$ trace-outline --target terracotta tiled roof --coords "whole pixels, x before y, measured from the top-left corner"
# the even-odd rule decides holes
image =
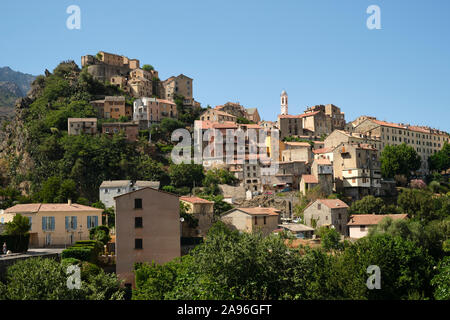
[[[389,214],[385,215],[365,214],[360,214],[356,215],[352,215],[347,225],[350,226],[371,225],[375,225],[379,223],[383,218],[388,217],[389,217],[394,220],[402,219],[406,219],[407,218],[407,214]]]
[[[239,210],[251,215],[267,215],[278,216],[280,212],[278,209],[269,207],[270,208],[262,207],[251,207],[249,208],[236,208]]]
[[[313,175],[302,175],[302,179],[306,182],[304,183],[312,183],[316,184],[318,183],[318,179]]]
[[[313,150],[313,153],[318,154],[328,153],[333,152],[333,149],[331,148],[320,148],[322,149],[317,149]]]
[[[330,165],[332,164],[330,160],[328,159],[315,159],[314,161],[321,165]]]
[[[291,146],[297,146],[308,147],[312,147],[310,146],[312,145],[307,142],[284,142],[284,144]]]
[[[346,203],[339,199],[317,199],[317,201],[319,201],[323,204],[332,209],[341,208],[347,208],[349,207]]]
[[[68,118],[68,121],[71,122],[97,122],[97,118]]]
[[[183,196],[179,198],[181,199],[179,200],[183,201],[188,202],[196,204],[202,203],[203,204],[212,204],[215,202],[201,198],[193,196],[191,197],[187,196]]]
[[[385,122],[387,121],[381,121],[379,120],[367,119],[379,125],[384,126],[392,127],[396,128],[407,129],[406,126],[400,125],[400,124]]]
[[[95,212],[101,212],[104,210],[74,203],[70,205],[68,203],[60,204],[38,204],[19,204],[5,210],[5,213],[26,213],[49,212],[75,212],[73,211],[82,212],[90,211]]]
[[[293,232],[312,231],[314,231],[314,228],[312,228],[303,224],[294,223],[291,223],[287,224],[283,224],[279,225],[279,227],[287,229]]]
[[[236,118],[237,117],[233,115],[223,111],[219,110],[214,110],[217,114],[230,117]]]

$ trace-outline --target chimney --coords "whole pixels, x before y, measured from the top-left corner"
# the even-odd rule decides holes
[[[68,199],[68,205],[71,206],[72,204],[72,200],[70,199]]]

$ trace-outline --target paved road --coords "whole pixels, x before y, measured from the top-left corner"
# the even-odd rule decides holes
[[[36,248],[32,249],[29,249],[26,253],[22,254],[1,255],[0,256],[0,260],[14,259],[17,258],[35,256],[58,253],[59,255],[64,249],[62,248]]]

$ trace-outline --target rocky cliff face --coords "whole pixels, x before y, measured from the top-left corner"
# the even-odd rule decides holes
[[[34,164],[30,156],[26,150],[25,145],[28,138],[28,134],[24,127],[24,118],[23,114],[30,106],[42,90],[41,83],[34,82],[28,91],[27,96],[18,98],[12,110],[13,115],[8,118],[10,121],[2,123],[0,129],[0,159],[1,163],[0,174],[0,180],[6,180],[13,179],[19,175],[25,175],[29,170],[33,168]],[[25,192],[28,188],[27,183],[18,186]],[[7,178],[4,176],[10,176]]]
[[[8,67],[2,67],[0,70],[0,122],[7,120],[11,120],[14,116],[14,110],[15,102],[18,98],[26,95],[30,88],[31,84],[36,77],[32,75],[19,72],[15,71]]]
[[[18,88],[20,92],[17,92],[17,96],[25,96],[30,88],[31,84],[36,77],[30,74],[26,74],[21,72],[12,70],[10,67],[2,67],[0,70],[0,82],[7,82],[15,84]]]

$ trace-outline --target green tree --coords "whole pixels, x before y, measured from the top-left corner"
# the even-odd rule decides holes
[[[227,202],[226,202],[222,199],[224,199],[223,195],[202,195],[201,193],[200,197],[210,201],[214,201],[214,214],[217,218],[218,217],[223,213],[233,208],[233,206]]]
[[[337,263],[340,267],[336,278],[344,296],[353,299],[369,299],[373,300],[402,299],[408,299],[414,297],[430,297],[432,291],[430,286],[433,264],[433,259],[429,256],[425,250],[411,241],[406,240],[386,234],[378,234],[371,237],[365,237],[360,239],[353,245],[348,246],[342,255],[338,257]],[[368,278],[367,268],[372,265],[379,266],[381,274],[381,289],[377,290],[369,290],[366,286],[366,282]]]
[[[363,198],[352,203],[349,210],[350,214],[380,214],[385,213],[382,211],[385,205],[383,200],[381,198],[377,198],[371,195],[368,195]]]
[[[67,263],[60,263],[53,259],[43,258],[38,257],[19,261],[7,269],[6,289],[0,290],[0,294],[4,292],[0,299],[17,300],[124,300],[124,290],[120,287],[120,283],[114,274],[106,274],[99,268],[90,264],[86,263],[81,264],[81,285],[80,289],[69,289],[67,285],[68,276],[67,271],[68,264],[77,263],[74,261]]]
[[[433,154],[428,158],[430,169],[434,171],[438,171],[439,172],[448,170],[450,167],[450,145],[448,142],[444,142],[442,149],[437,152]]]
[[[402,208],[404,213],[406,213],[412,218],[424,221],[430,221],[438,219],[443,219],[450,215],[450,197],[445,195],[438,197],[433,196],[433,194],[426,190],[410,189],[403,189],[398,198],[397,202],[398,206]]]
[[[340,243],[341,237],[341,235],[333,228],[321,227],[316,233],[320,238],[321,239],[321,243],[323,248],[328,251],[333,250],[338,250],[342,248],[342,244]]]
[[[4,233],[8,235],[26,235],[29,231],[31,227],[30,220],[26,217],[19,214],[16,214],[11,222],[6,223]]]
[[[432,280],[431,284],[435,287],[434,296],[436,300],[450,300],[450,256],[447,256],[442,259],[437,267],[437,273]]]
[[[152,65],[148,64],[144,64],[142,67],[143,70],[148,71],[153,71],[154,69],[154,67]]]
[[[31,259],[21,260],[8,268],[7,273],[6,293],[4,299],[13,300],[74,300],[83,298],[83,292],[80,290],[70,290],[67,285],[67,278],[66,269],[58,262],[52,259],[33,258]]]
[[[404,143],[399,145],[389,145],[384,148],[382,152],[380,160],[381,162],[381,169],[383,177],[388,178],[392,178],[396,175],[405,175],[406,177],[410,177],[411,173],[418,170],[421,165],[421,159],[414,148]]]
[[[200,164],[193,164],[195,163],[188,164],[182,163],[180,164],[171,164],[169,168],[169,173],[171,184],[175,187],[188,187],[190,188],[194,187],[194,182],[199,187],[204,178],[203,166]]]
[[[111,239],[109,227],[104,225],[101,225],[96,227],[89,230],[89,236],[91,240],[96,240],[102,242],[105,246]]]

